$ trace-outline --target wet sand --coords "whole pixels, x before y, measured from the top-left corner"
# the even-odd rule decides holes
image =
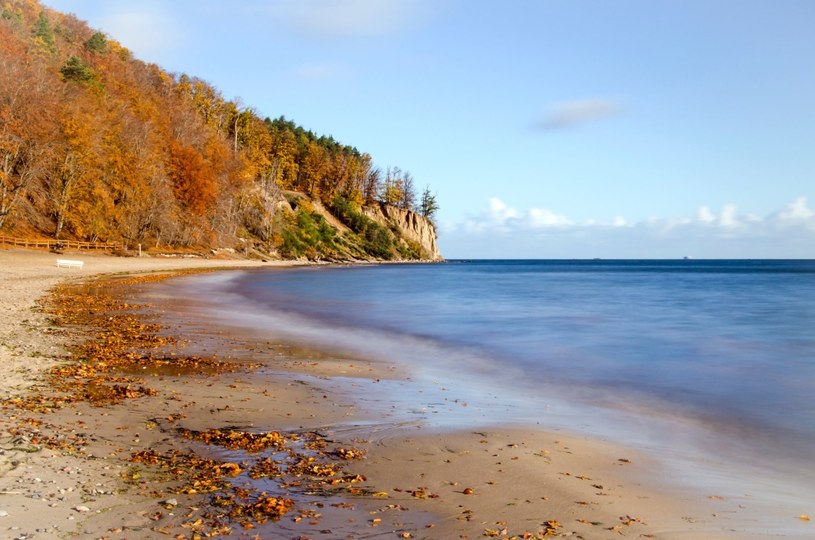
[[[451,538],[572,536],[586,538],[752,538],[762,521],[744,501],[684,490],[668,482],[660,463],[629,449],[563,432],[547,432],[539,426],[479,426],[474,429],[430,429],[423,421],[392,413],[387,397],[392,390],[421,392],[403,366],[333,355],[280,343],[271,343],[197,321],[193,315],[153,306],[170,333],[184,334],[183,353],[202,352],[239,365],[252,363],[256,366],[217,375],[159,372],[141,377],[157,393],[99,407],[82,401],[49,414],[5,409],[0,434],[0,536],[12,538],[191,538],[205,498],[198,494],[177,494],[159,470],[130,460],[133,453],[190,448],[215,459],[238,462],[258,458],[183,439],[178,430],[276,431],[301,434],[318,433],[330,448],[358,448],[366,457],[343,462],[343,470],[366,479],[330,496],[268,482],[260,486],[290,496],[296,507],[278,521],[251,529],[233,526],[231,537],[292,538]],[[48,368],[65,360],[69,338],[34,308],[49,288],[67,280],[87,279],[96,274],[212,266],[264,266],[244,261],[126,259],[81,255],[86,262],[82,271],[53,268],[56,255],[0,249],[1,312],[0,358],[6,374],[1,383],[4,396],[35,392]],[[785,538],[806,538],[812,527],[791,515]],[[49,449],[40,442],[48,437],[63,443]],[[449,407],[463,406],[450,396]]]

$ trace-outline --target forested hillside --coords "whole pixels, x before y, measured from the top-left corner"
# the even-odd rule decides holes
[[[370,217],[390,214],[363,210],[387,204],[432,219],[437,209],[435,195],[427,188],[419,195],[412,176],[396,167],[378,168],[370,155],[326,136],[318,136],[281,116],[277,119],[263,118],[252,108],[224,98],[213,85],[189,75],[168,73],[158,66],[138,60],[112,37],[93,30],[77,18],[47,9],[34,0],[3,1],[0,19],[0,235],[120,242],[155,249],[233,248],[247,253],[316,258],[438,258],[427,246],[402,234],[399,224]]]

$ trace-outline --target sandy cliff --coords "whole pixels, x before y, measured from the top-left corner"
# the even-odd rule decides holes
[[[419,245],[424,252],[423,259],[438,261],[444,260],[436,244],[436,229],[432,222],[424,217],[412,211],[385,205],[365,206],[362,210],[365,215],[383,224],[397,228],[403,238]]]

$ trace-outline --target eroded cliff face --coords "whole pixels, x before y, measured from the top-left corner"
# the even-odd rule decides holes
[[[426,218],[412,211],[386,205],[364,206],[362,212],[369,217],[387,226],[393,226],[398,229],[403,238],[418,245],[422,249],[424,259],[434,261],[440,261],[444,260],[437,246],[435,226]]]

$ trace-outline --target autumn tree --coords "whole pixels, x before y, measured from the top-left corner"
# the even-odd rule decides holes
[[[401,182],[402,194],[397,206],[407,210],[414,210],[416,205],[416,189],[414,180],[410,172],[406,171],[405,172],[402,177]]]
[[[397,167],[388,167],[386,171],[385,178],[381,187],[380,199],[383,203],[395,206],[399,204],[402,199],[403,192],[402,187],[401,170]]]
[[[173,141],[170,147],[169,170],[169,176],[173,184],[174,192],[177,199],[181,204],[195,214],[202,215],[211,207],[217,196],[217,184],[208,163],[200,152],[190,146],[186,146],[177,141]]]
[[[365,176],[363,186],[363,194],[364,202],[367,206],[373,204],[378,196],[382,189],[382,170],[376,166],[368,170]]]
[[[27,189],[47,166],[48,160],[52,158],[51,149],[53,142],[54,125],[51,113],[56,103],[52,88],[47,81],[47,71],[27,59],[24,45],[17,40],[13,30],[3,21],[0,25],[0,229],[4,226],[10,214],[21,200]]]

